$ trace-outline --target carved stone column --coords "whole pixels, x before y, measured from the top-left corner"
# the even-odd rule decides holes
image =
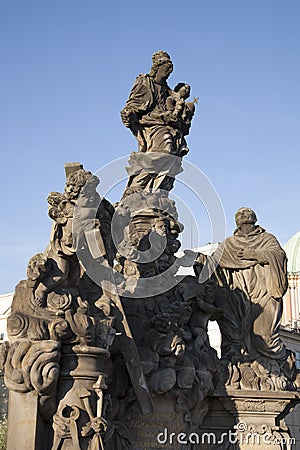
[[[91,440],[100,441],[106,430],[106,423],[102,416],[103,410],[106,406],[105,392],[106,386],[103,370],[104,363],[109,356],[109,352],[105,349],[80,345],[72,346],[68,346],[62,349],[62,359],[60,375],[58,383],[58,404],[57,411],[53,418],[54,436],[52,450],[62,449],[77,450],[87,449]]]

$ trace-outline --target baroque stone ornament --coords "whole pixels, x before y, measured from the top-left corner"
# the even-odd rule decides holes
[[[167,191],[172,189],[175,176],[182,171],[181,158],[189,152],[185,138],[189,133],[191,123],[195,110],[195,106],[193,102],[186,101],[190,95],[190,85],[183,83],[178,83],[173,90],[167,85],[167,80],[173,69],[173,64],[169,55],[164,51],[158,51],[152,55],[152,66],[149,74],[139,75],[136,79],[125,107],[121,112],[121,117],[125,126],[129,128],[138,141],[139,152],[133,152],[130,157],[128,170],[129,178],[124,195],[129,195],[134,192],[138,192],[142,190],[153,191],[160,189]]]
[[[179,266],[192,266],[195,253],[186,250],[181,258],[175,256],[180,247],[179,236],[183,229],[174,201],[169,197],[176,175],[182,171],[182,158],[188,153],[187,140],[196,105],[188,100],[191,86],[180,82],[173,90],[166,84],[174,65],[164,50],[153,54],[150,74],[138,76],[120,117],[137,139],[138,151],[130,154],[127,185],[120,201],[114,205],[97,193],[98,178],[78,163],[66,163],[66,185],[63,193],[51,192],[48,197],[49,213],[52,223],[49,245],[44,252],[34,255],[28,263],[27,278],[16,286],[8,326],[9,343],[3,346],[1,359],[5,369],[5,382],[10,391],[9,406],[8,450],[150,450],[161,447],[158,437],[164,429],[173,436],[199,436],[213,426],[220,431],[233,429],[242,416],[249,428],[275,440],[287,431],[276,422],[296,399],[293,381],[295,374],[293,355],[287,351],[277,335],[280,313],[280,300],[285,288],[285,256],[275,238],[250,222],[241,220],[234,240],[225,241],[221,253],[209,258],[199,254],[195,266],[196,275],[203,275],[201,284],[195,276],[178,276]],[[207,328],[209,320],[218,320],[223,338],[221,363],[209,342]],[[179,441],[164,442],[164,450],[182,448]],[[270,415],[260,424],[254,420],[265,413]],[[199,447],[195,440],[184,447],[193,450]],[[241,279],[250,286],[248,292],[242,289]],[[249,209],[238,217],[249,217]],[[232,249],[235,259],[229,264]],[[236,267],[236,258],[243,263]]]
[[[254,211],[249,208],[240,208],[236,214],[236,220],[237,228],[232,236],[228,238],[222,243],[210,258],[199,254],[194,267],[197,274],[206,263],[206,269],[211,271],[210,266],[216,267],[213,277],[216,281],[216,289],[214,295],[214,304],[222,309],[223,313],[218,321],[222,336],[222,368],[220,382],[227,387],[240,389],[270,391],[296,390],[295,380],[297,373],[294,353],[286,349],[279,335],[279,330],[282,313],[282,298],[287,288],[287,279],[286,256],[275,237],[256,224],[257,219]]]
[[[208,406],[205,400],[208,394],[213,392],[219,364],[215,350],[210,346],[207,334],[207,323],[210,318],[215,318],[221,311],[213,305],[213,281],[200,285],[194,277],[177,277],[178,268],[182,265],[191,265],[194,259],[188,252],[180,259],[175,256],[180,247],[179,235],[184,227],[179,221],[175,203],[168,196],[173,187],[176,175],[182,171],[181,160],[188,150],[185,138],[189,131],[195,108],[194,104],[186,101],[190,93],[190,87],[182,82],[172,90],[167,84],[167,79],[174,67],[167,52],[159,51],[152,56],[153,64],[149,74],[138,76],[121,115],[124,125],[130,129],[138,141],[138,151],[131,154],[127,170],[129,177],[122,199],[114,208],[121,218],[127,214],[127,223],[121,236],[117,237],[116,270],[115,279],[123,281],[117,282],[126,317],[139,353],[141,363],[153,401],[153,412],[143,419],[135,403],[129,404],[129,397],[122,402],[128,407],[120,409],[115,418],[119,423],[126,424],[130,434],[132,449],[157,448],[157,431],[164,422],[170,429],[179,431],[198,429],[207,411]],[[113,449],[124,448],[115,442]],[[122,397],[116,391],[113,397]],[[119,389],[124,389],[124,381]]]
[[[79,164],[66,164],[67,181],[64,193],[53,192],[48,196],[49,214],[53,222],[49,245],[44,253],[38,253],[30,259],[27,270],[28,278],[17,285],[8,322],[8,334],[10,341],[5,363],[5,383],[10,390],[8,448],[61,449],[103,448],[103,441],[107,426],[106,412],[107,401],[104,365],[110,355],[109,350],[115,335],[114,323],[117,319],[111,314],[112,308],[103,308],[103,290],[86,277],[84,268],[78,259],[77,250],[89,246],[89,232],[94,231],[102,252],[97,264],[111,264],[114,257],[114,249],[110,234],[104,224],[110,223],[114,209],[111,204],[97,195],[96,188],[99,180]],[[75,209],[80,199],[84,225],[79,231],[73,226]],[[19,405],[24,403],[24,398],[28,403],[28,410],[18,412]],[[21,427],[16,434],[13,429],[16,424]]]
[[[48,195],[49,215],[53,222],[49,245],[46,250],[33,256],[28,263],[27,280],[21,281],[16,288],[8,324],[9,344],[5,364],[5,381],[10,390],[10,418],[27,436],[25,444],[9,429],[8,448],[60,449],[138,449],[141,445],[156,448],[156,435],[147,436],[148,445],[143,443],[139,422],[145,416],[151,424],[161,415],[174,419],[180,428],[189,429],[199,426],[208,408],[205,399],[213,390],[218,367],[216,352],[210,347],[207,335],[207,321],[221,312],[212,303],[212,281],[200,286],[194,276],[179,280],[176,276],[180,264],[190,265],[192,261],[188,251],[180,260],[174,256],[180,246],[178,237],[184,226],[179,222],[175,204],[169,197],[175,175],[181,171],[181,159],[189,151],[184,137],[188,134],[195,108],[194,104],[186,101],[191,88],[183,82],[172,90],[165,84],[173,64],[166,52],[157,52],[153,57],[153,65],[149,75],[139,76],[121,115],[124,123],[138,139],[139,151],[131,155],[128,168],[129,180],[121,201],[113,206],[96,192],[98,178],[77,163],[66,163],[66,185],[63,193],[53,192]],[[21,414],[16,406],[26,398],[28,409],[34,410],[30,424],[25,424],[28,410]]]
[[[250,450],[262,448],[289,449],[294,448],[295,441],[284,421],[284,417],[300,402],[295,382],[297,373],[294,353],[286,349],[279,335],[279,329],[282,312],[282,299],[287,287],[286,256],[275,237],[256,224],[256,214],[249,208],[240,208],[236,214],[237,227],[233,236],[228,238],[222,243],[211,257],[199,254],[194,266],[197,277],[204,271],[215,281],[214,305],[222,309],[222,313],[217,319],[222,337],[222,352],[220,372],[217,388],[209,400],[210,405],[208,413],[201,426],[201,448],[206,450],[213,449],[217,443],[220,450]],[[214,437],[209,443],[206,436]]]
[[[299,403],[299,396],[297,392],[277,391],[269,392],[258,390],[252,390],[249,396],[249,390],[233,389],[229,388],[225,391],[224,389],[216,389],[214,393],[210,398],[210,409],[202,424],[199,442],[201,442],[201,449],[208,450],[212,450],[217,447],[220,450],[254,450],[271,448],[275,450],[291,450],[297,447],[295,438],[291,436],[290,432],[284,421],[284,417]]]

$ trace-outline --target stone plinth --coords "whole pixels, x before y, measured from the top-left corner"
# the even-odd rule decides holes
[[[156,449],[173,450],[181,450],[181,446],[177,441],[175,437],[186,430],[187,425],[183,420],[183,413],[177,413],[174,409],[175,404],[174,399],[171,395],[166,395],[162,397],[158,397],[153,400],[154,408],[154,412],[143,416],[136,407],[132,408],[129,410],[125,421],[132,444],[132,450],[152,450]]]
[[[210,399],[210,409],[201,427],[201,436],[200,441],[204,450],[214,449],[218,445],[217,449],[244,450],[255,450],[272,448],[272,450],[289,449],[295,448],[294,441],[284,421],[285,416],[299,403],[299,393],[295,392],[277,391],[223,390],[216,390],[214,394]]]
[[[39,397],[38,393],[34,391],[26,393],[20,393],[11,390],[9,393],[9,406],[8,410],[9,418],[9,422],[7,440],[7,450],[26,449],[38,449],[40,450],[49,448],[49,443],[48,439],[51,434],[51,426],[45,423],[38,412],[39,404]]]
[[[104,393],[102,391],[106,389],[105,378],[103,371],[103,366],[105,361],[109,356],[109,352],[105,349],[94,347],[90,347],[83,345],[77,345],[75,346],[68,346],[62,349],[62,361],[57,394],[58,404],[57,411],[53,418],[54,437],[52,450],[62,449],[67,450],[86,450],[89,446],[95,431],[97,419],[100,427],[100,417],[105,401]],[[101,404],[100,411],[98,394],[101,389]],[[104,380],[101,383],[96,381],[100,379]]]

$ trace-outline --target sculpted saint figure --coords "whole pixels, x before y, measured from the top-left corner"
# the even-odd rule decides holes
[[[68,285],[77,286],[79,281],[81,271],[77,253],[87,248],[88,252],[96,259],[93,247],[89,242],[95,243],[99,254],[111,264],[113,260],[115,251],[111,236],[111,219],[114,211],[112,205],[105,199],[101,199],[96,190],[99,180],[96,176],[87,171],[80,169],[73,173],[68,177],[64,193],[52,192],[48,195],[49,215],[53,222],[49,245],[43,254],[38,254],[31,258],[27,272],[29,283],[33,289],[36,302],[40,307],[45,306],[46,295],[57,286],[64,287]]]
[[[189,133],[191,123],[195,110],[194,103],[185,101],[190,95],[190,85],[180,82],[173,90],[167,85],[167,80],[173,70],[173,64],[168,54],[164,51],[158,51],[152,55],[152,66],[149,74],[141,74],[136,79],[125,106],[121,113],[121,117],[124,125],[129,128],[137,140],[139,151],[131,154],[127,170],[129,177],[123,197],[129,196],[134,193],[144,191],[152,192],[157,191],[170,191],[173,187],[175,176],[182,171],[181,161],[183,156],[189,152],[185,138]]]
[[[212,256],[212,260],[218,264],[216,275],[218,279],[219,287],[215,294],[215,305],[223,309],[224,313],[219,322],[222,338],[222,358],[228,360],[243,355],[248,359],[253,360],[261,356],[283,362],[287,356],[287,351],[279,336],[279,329],[282,312],[282,297],[285,293],[287,288],[286,255],[274,236],[256,224],[257,219],[254,211],[248,208],[240,208],[235,215],[237,228],[232,236],[226,239]]]
[[[190,102],[185,106],[185,99],[190,95],[190,87],[181,82],[179,89],[183,87],[182,92],[175,92],[167,85],[167,80],[173,69],[173,64],[167,52],[159,51],[153,54],[152,59],[153,63],[149,74],[141,74],[136,79],[125,107],[121,112],[121,117],[125,126],[129,128],[137,139],[140,152],[156,152],[165,153],[181,157],[187,153],[188,151],[184,137],[189,131],[191,120],[194,113],[194,105]],[[188,114],[183,114],[185,110]]]

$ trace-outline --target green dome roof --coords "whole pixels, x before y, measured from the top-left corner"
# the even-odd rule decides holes
[[[288,266],[287,268],[289,273],[300,273],[300,231],[294,235],[287,243],[284,247],[284,249],[286,252],[288,260]]]

